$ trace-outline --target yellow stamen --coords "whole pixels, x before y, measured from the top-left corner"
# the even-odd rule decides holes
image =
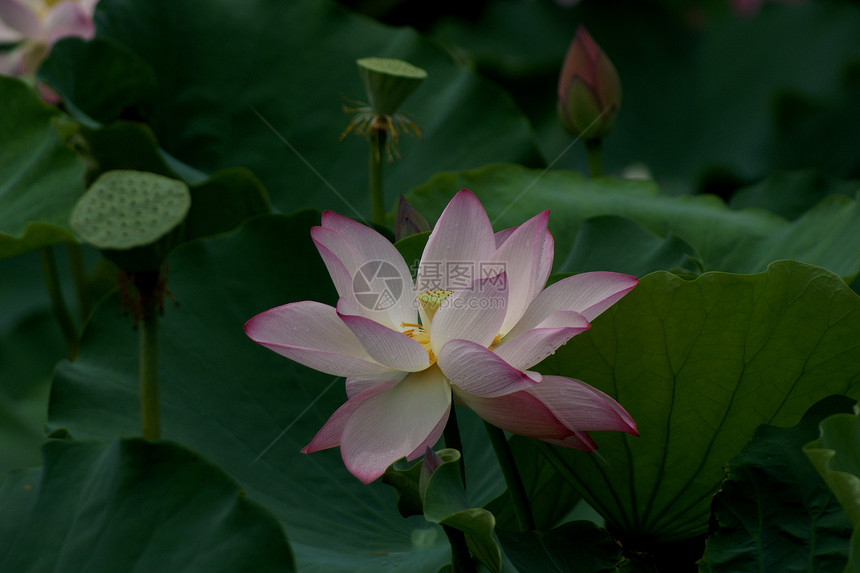
[[[433,316],[443,301],[447,299],[453,292],[453,291],[442,289],[435,289],[426,291],[417,295],[418,300],[427,315],[428,321],[432,320]]]
[[[429,364],[432,365],[436,362],[436,358],[430,346],[430,333],[418,324],[410,323],[402,323],[402,327],[413,327],[408,330],[404,331],[404,335],[408,336],[423,346],[427,352],[429,357]]]
[[[495,336],[489,347],[493,351],[497,345],[500,344],[502,337],[501,333],[500,333]]]

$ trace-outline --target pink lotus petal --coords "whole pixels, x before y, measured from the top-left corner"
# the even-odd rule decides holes
[[[551,285],[537,295],[519,321],[507,335],[514,337],[535,327],[553,312],[560,310],[572,310],[581,314],[591,321],[633,289],[639,281],[634,277],[618,273],[601,271],[584,273],[569,277]]]
[[[541,383],[526,390],[543,402],[563,424],[573,431],[615,430],[638,435],[635,423],[630,415],[612,398],[603,392],[580,381],[559,376],[544,376]]]
[[[413,306],[414,290],[410,271],[402,257],[394,246],[377,232],[355,221],[327,210],[322,217],[322,226],[313,228],[311,234],[328,268],[340,296],[355,301],[366,309],[361,314],[397,330],[403,322],[414,322],[416,314]],[[340,261],[341,265],[334,264],[332,257]],[[320,246],[330,251],[326,252]]]
[[[466,394],[455,387],[454,391],[457,399],[465,405],[474,410],[476,414],[484,420],[497,427],[522,436],[547,440],[552,439],[560,440],[570,436],[571,431],[559,421],[541,401],[526,391],[518,392],[494,398],[482,397]]]
[[[469,281],[480,277],[478,265],[489,261],[495,249],[495,242],[492,227],[484,209],[474,194],[467,190],[462,190],[454,196],[441,215],[429,238],[424,250],[417,275],[416,286],[419,291],[438,289],[454,290],[458,285],[451,284],[452,274],[450,270],[454,265],[471,268],[472,275]]]
[[[484,346],[464,340],[453,340],[444,345],[438,357],[438,364],[450,382],[464,392],[475,396],[494,397],[505,395],[536,385],[541,379],[541,375],[535,372],[523,372],[511,366],[498,355]]]
[[[494,349],[498,356],[515,368],[520,369],[529,368],[540,362],[553,353],[575,335],[588,330],[591,326],[584,316],[573,311],[556,311],[536,327],[511,339],[503,339],[502,343]]]
[[[552,235],[547,228],[544,237],[544,243],[541,252],[541,256],[538,264],[537,275],[535,281],[541,290],[545,286],[551,272],[554,256],[554,240]]]
[[[344,261],[357,268],[361,264],[359,255],[355,249],[350,247],[343,237],[333,231],[319,227],[312,227],[311,232],[311,237],[326,266],[339,297],[338,305],[348,304],[350,308],[364,313],[364,307],[356,303],[353,289],[353,276]],[[379,313],[383,317],[387,318],[387,314]]]
[[[72,36],[90,39],[95,35],[95,28],[91,13],[88,13],[83,5],[75,1],[67,0],[57,4],[46,14],[44,23],[48,34],[48,43],[52,45],[58,40],[64,37]]]
[[[500,331],[504,335],[516,324],[530,303],[543,287],[545,283],[538,283],[538,272],[543,262],[543,251],[548,233],[547,226],[549,211],[544,211],[517,227],[491,258],[491,262],[501,264],[500,268],[507,273],[509,290],[506,316]]]
[[[346,315],[363,316],[361,311],[362,307],[356,301],[341,297],[336,304],[336,310],[339,315]]]
[[[551,444],[563,447],[593,452],[598,449],[596,444],[590,436],[585,432],[576,432],[571,435],[561,440],[545,439],[544,441]]]
[[[254,341],[284,356],[311,368],[338,376],[374,375],[388,372],[392,370],[374,361],[353,333],[338,316],[335,308],[313,301],[303,301],[277,307],[256,315],[245,324],[245,332]]]
[[[499,276],[474,281],[470,287],[453,292],[442,304],[436,312],[431,324],[430,333],[432,351],[438,356],[446,342],[457,339],[471,341],[487,348],[498,334],[505,317],[508,297],[507,274],[503,273]]]
[[[368,399],[392,387],[397,382],[389,381],[370,386],[363,392],[352,397],[337,409],[313,438],[310,443],[300,450],[303,453],[310,453],[339,446],[341,441],[344,428],[355,410]]]
[[[496,232],[494,236],[496,247],[496,249],[500,248],[503,244],[513,233],[518,227],[512,227],[510,228]]]
[[[353,312],[395,329],[401,325],[405,308],[409,321],[414,321],[415,312],[411,305],[413,298],[411,276],[408,280],[400,275],[396,265],[378,261],[366,261],[364,257],[346,237],[335,231],[321,227],[314,227],[311,231],[312,238],[327,268],[339,295]],[[379,295],[388,289],[388,280],[397,288],[397,298],[384,298]],[[385,272],[378,272],[384,267]]]
[[[349,471],[365,483],[369,483],[382,475],[387,467],[398,459],[411,455],[429,439],[438,428],[442,419],[448,416],[451,405],[451,393],[450,386],[438,368],[432,367],[424,371],[410,374],[402,381],[380,393],[368,398],[354,410],[342,432],[341,455]]]
[[[29,6],[25,3],[18,0],[0,0],[0,18],[7,27],[20,33],[22,38],[45,41],[45,29],[41,20],[36,12]]]
[[[395,371],[387,373],[363,376],[356,376],[348,377],[345,382],[345,387],[348,398],[352,398],[357,395],[373,387],[390,382],[394,383],[399,382],[409,375],[409,372]]]
[[[369,355],[378,362],[395,370],[413,372],[425,369],[430,365],[429,354],[422,345],[400,331],[396,331],[363,316],[346,315],[338,313],[338,315],[358,339]]]

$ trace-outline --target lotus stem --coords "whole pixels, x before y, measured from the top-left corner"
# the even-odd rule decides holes
[[[70,360],[74,361],[77,357],[79,349],[79,341],[76,327],[62,293],[56,259],[52,247],[42,247],[39,252],[44,276],[54,315],[57,320],[67,345]]]
[[[477,569],[469,551],[465,536],[462,531],[446,525],[442,525],[443,529],[447,536],[452,549],[452,556],[451,573],[476,573]]]
[[[443,432],[446,447],[454,449],[460,452],[460,467],[461,477],[464,489],[466,485],[466,479],[464,457],[463,447],[456,415],[456,407],[452,404],[448,420]]]
[[[521,476],[515,463],[513,455],[506,437],[504,431],[484,421],[492,445],[502,470],[503,475],[513,502],[519,526],[521,531],[531,531],[537,529]]]
[[[90,310],[86,273],[81,245],[78,243],[70,243],[68,246],[68,253],[77,300],[78,306],[78,314],[81,324],[85,323],[89,316]]]
[[[135,274],[135,283],[138,289],[141,301],[142,319],[139,324],[140,350],[140,363],[139,367],[142,434],[145,440],[156,440],[160,438],[160,420],[158,390],[158,305],[155,291],[159,278],[159,271],[147,271]]]
[[[602,167],[602,156],[601,152],[602,146],[602,139],[596,138],[584,141],[587,154],[590,174],[591,178],[596,178],[602,176],[603,172]]]
[[[477,571],[475,564],[468,549],[464,533],[457,529],[444,525],[442,526],[449,540],[452,550],[452,573],[473,573]],[[460,457],[459,461],[461,477],[464,489],[466,485],[466,477],[462,441],[456,414],[456,407],[452,404],[448,420],[443,432],[446,447],[454,449],[460,452]]]
[[[369,169],[369,181],[371,208],[371,214],[372,222],[377,225],[385,226],[385,205],[382,170],[383,170],[383,155],[385,150],[385,146],[387,133],[385,129],[375,126],[370,129],[368,137],[370,144]]]

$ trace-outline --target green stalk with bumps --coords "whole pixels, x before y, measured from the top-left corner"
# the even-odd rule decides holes
[[[117,264],[126,280],[122,281],[122,288],[131,289],[130,293],[124,292],[124,299],[131,299],[131,309],[139,328],[140,340],[140,392],[142,435],[149,440],[160,439],[160,423],[158,393],[158,360],[157,329],[158,313],[163,307],[163,298],[166,288],[162,267],[167,254],[183,239],[183,224],[191,205],[191,193],[184,182],[150,173],[131,171],[110,171],[98,178],[79,201],[72,214],[71,226],[83,240],[100,249],[104,256]]]

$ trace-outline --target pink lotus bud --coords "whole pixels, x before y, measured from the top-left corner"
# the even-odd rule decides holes
[[[621,94],[620,80],[613,64],[591,37],[585,28],[580,26],[568,51],[561,72],[558,88],[558,108],[563,127],[575,137],[583,136],[586,140],[601,139],[610,133],[620,106]]]

